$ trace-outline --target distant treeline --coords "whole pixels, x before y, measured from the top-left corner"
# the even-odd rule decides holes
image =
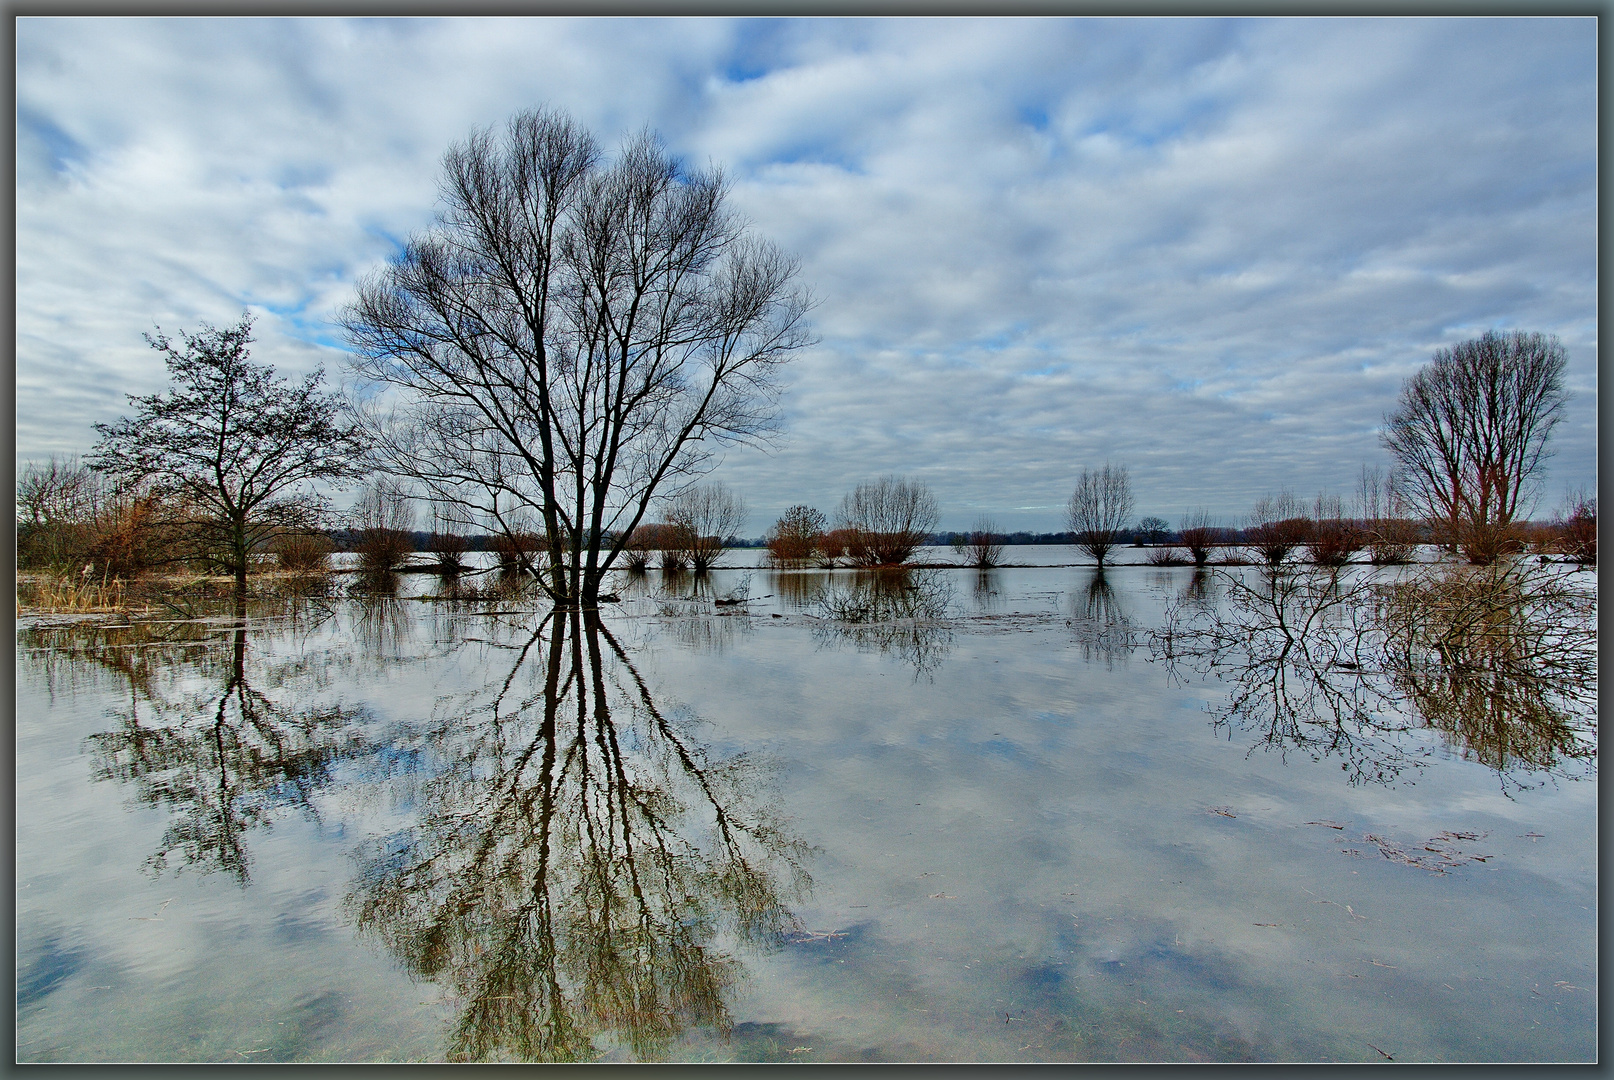
[[[998,543],[1007,546],[1072,545],[1078,543],[1077,534],[1069,531],[1053,532],[1018,531],[993,534]],[[1123,531],[1120,540],[1122,544],[1137,547],[1181,544],[1182,538],[1177,530],[1149,531],[1135,529]],[[361,540],[361,530],[344,528],[324,530],[338,552],[357,551]],[[927,534],[920,546],[953,547],[968,543],[972,535],[968,532],[946,531]],[[724,547],[734,549],[753,549],[767,547],[767,538],[730,536],[723,541]],[[465,536],[468,551],[495,551],[495,538],[487,534]],[[431,551],[434,534],[426,530],[415,530],[408,533],[414,551]],[[1221,545],[1244,545],[1248,539],[1246,529],[1229,528],[1222,530]],[[1420,543],[1434,542],[1432,530],[1425,523],[1409,521],[1407,526],[1417,531]],[[602,542],[608,543],[615,538],[607,532]]]

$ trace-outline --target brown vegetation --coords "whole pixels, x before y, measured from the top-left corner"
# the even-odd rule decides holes
[[[167,522],[171,515],[162,512],[161,499],[148,483],[120,482],[69,459],[52,458],[43,465],[33,464],[23,467],[17,480],[18,568],[51,570],[81,578],[86,570],[95,577],[130,578],[173,559],[175,531]]]
[[[1276,495],[1263,496],[1254,506],[1245,534],[1245,544],[1269,566],[1279,565],[1311,537],[1312,523],[1293,494],[1285,490]]]
[[[382,575],[392,573],[402,567],[414,549],[413,534],[414,512],[410,497],[400,486],[386,479],[375,479],[366,485],[352,512],[353,527],[356,533],[353,550],[359,555],[361,572],[368,575]]]
[[[1354,518],[1346,516],[1343,500],[1339,496],[1320,493],[1316,499],[1305,546],[1309,560],[1317,565],[1336,566],[1345,564],[1367,545],[1368,535]]]
[[[1201,507],[1186,513],[1180,523],[1179,534],[1182,544],[1189,552],[1195,566],[1202,567],[1207,563],[1212,548],[1222,541],[1222,529],[1216,526],[1208,512]]]
[[[1579,563],[1585,565],[1596,565],[1597,531],[1596,496],[1581,490],[1568,494],[1565,506],[1559,513],[1555,522],[1558,532],[1558,551]]]
[[[788,509],[776,522],[767,535],[766,542],[770,561],[775,567],[788,568],[804,566],[822,554],[822,543],[827,527],[827,518],[817,509],[803,505],[796,505]]]
[[[324,533],[303,532],[282,534],[271,546],[281,569],[296,575],[307,576],[326,573],[329,569],[329,557],[334,545]]]

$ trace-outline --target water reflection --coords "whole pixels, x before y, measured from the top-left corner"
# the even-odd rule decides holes
[[[1002,610],[1005,605],[1002,593],[1001,576],[997,569],[983,568],[977,571],[972,581],[972,598],[977,612],[983,614],[993,614]]]
[[[592,612],[553,612],[522,644],[513,666],[483,689],[440,711],[422,737],[426,775],[410,779],[419,807],[417,825],[366,845],[349,907],[360,928],[384,943],[412,975],[449,984],[461,1006],[449,1049],[452,1059],[581,1060],[618,1043],[640,1058],[659,1057],[668,1043],[691,1025],[728,1029],[727,995],[739,965],[722,943],[768,944],[796,923],[786,904],[809,885],[801,863],[808,850],[773,813],[764,765],[747,755],[715,760],[691,737],[690,726],[660,707],[619,642]]]
[[[1092,573],[1074,599],[1075,609],[1069,623],[1085,662],[1102,659],[1107,668],[1112,668],[1117,660],[1125,660],[1140,643],[1132,618],[1100,567]]]
[[[1201,567],[1194,570],[1190,579],[1178,596],[1178,602],[1201,611],[1208,611],[1214,606],[1220,594],[1215,584],[1213,573]]]
[[[767,578],[770,590],[787,610],[801,612],[810,610],[829,589],[836,576],[832,571],[792,570],[770,570]]]
[[[1408,578],[1385,589],[1377,611],[1385,630],[1394,685],[1427,724],[1442,732],[1451,746],[1500,772],[1518,767],[1555,773],[1574,761],[1590,767],[1595,759],[1597,660],[1595,597],[1563,573],[1506,562],[1480,568],[1459,567],[1433,578]]]
[[[411,614],[394,591],[367,591],[355,595],[357,611],[353,624],[354,634],[363,652],[369,657],[385,660],[395,660],[404,656],[413,636]]]
[[[129,707],[112,711],[117,727],[88,736],[93,778],[133,784],[140,801],[169,810],[172,819],[156,851],[145,865],[156,873],[175,863],[181,868],[227,873],[243,886],[249,881],[251,860],[245,840],[251,829],[267,826],[280,813],[291,808],[317,820],[313,796],[331,781],[335,764],[368,749],[358,726],[365,718],[364,711],[339,705],[309,706],[273,698],[252,686],[247,667],[247,617],[239,599],[222,647],[216,635],[202,655],[208,662],[201,673],[214,686],[203,690],[170,690],[173,680],[154,678],[154,671],[120,662],[118,654],[137,656],[146,650],[124,646],[103,658],[108,667],[128,673],[131,691]],[[285,680],[263,671],[266,681],[278,684]]]
[[[1456,750],[1495,769],[1506,787],[1522,785],[1521,770],[1569,775],[1564,766],[1579,761],[1589,775],[1595,760],[1595,597],[1567,584],[1563,576],[1516,566],[1493,569],[1461,567],[1419,570],[1393,582],[1335,569],[1285,568],[1240,574],[1215,571],[1225,596],[1220,606],[1203,607],[1185,596],[1151,639],[1157,655],[1173,665],[1184,664],[1229,684],[1228,698],[1214,712],[1217,725],[1259,734],[1258,746],[1340,759],[1352,782],[1389,783],[1418,760],[1396,735],[1423,725],[1436,731]]]
[[[916,676],[932,674],[952,648],[952,629],[944,622],[954,601],[954,588],[945,570],[900,569],[866,571],[831,578],[808,606],[807,613],[820,620],[814,624],[814,637],[822,644],[848,644],[893,655],[914,667]]]

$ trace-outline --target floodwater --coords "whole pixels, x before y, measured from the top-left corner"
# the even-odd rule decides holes
[[[519,599],[433,601],[434,577],[407,575],[397,594],[322,597],[130,626],[32,620],[19,627],[17,747],[17,1054],[20,1061],[377,1061],[475,1059],[842,1061],[1595,1061],[1597,957],[1595,716],[1546,740],[1429,722],[1387,698],[1347,715],[1295,700],[1283,671],[1244,664],[1171,662],[1158,644],[1169,614],[1225,610],[1227,581],[1182,568],[1046,566],[879,575],[739,566],[693,577],[625,577],[598,619]]]

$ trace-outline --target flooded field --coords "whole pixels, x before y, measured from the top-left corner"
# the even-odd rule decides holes
[[[343,592],[135,623],[26,620],[19,629],[17,755],[17,1052],[20,1061],[378,1061],[467,1059],[863,1061],[1595,1061],[1597,960],[1595,668],[1553,671],[1570,689],[1446,667],[1380,669],[1348,600],[1408,572],[1363,572],[1277,600],[1315,613],[1314,625],[1262,618],[1275,587],[1257,571],[1119,566],[1102,575],[1048,550],[1022,549],[999,570],[933,569],[897,575],[734,566],[707,577],[625,576],[601,613],[552,613],[537,599],[445,600],[437,578],[406,574],[395,593]]]

